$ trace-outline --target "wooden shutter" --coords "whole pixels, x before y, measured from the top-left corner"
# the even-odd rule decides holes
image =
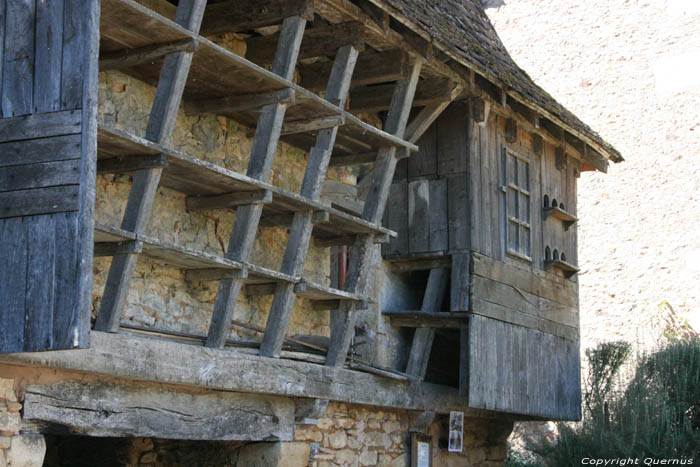
[[[99,0],[0,0],[0,69],[0,353],[84,348],[89,346],[96,141],[98,30]]]

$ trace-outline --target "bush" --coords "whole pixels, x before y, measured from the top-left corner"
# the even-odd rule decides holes
[[[619,376],[620,370],[631,355],[629,344],[622,342],[602,344],[587,353],[590,363],[590,371],[584,390],[583,404],[584,414],[583,421],[577,425],[559,423],[559,436],[555,442],[531,444],[527,447],[547,466],[579,466],[584,457],[609,458],[627,457],[638,458],[700,458],[700,338],[672,342],[658,351],[641,357],[637,360],[632,377],[626,385]]]

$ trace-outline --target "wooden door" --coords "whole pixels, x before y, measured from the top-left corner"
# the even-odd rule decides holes
[[[89,346],[96,141],[97,80],[99,0],[0,0],[0,70],[0,353],[84,348]]]

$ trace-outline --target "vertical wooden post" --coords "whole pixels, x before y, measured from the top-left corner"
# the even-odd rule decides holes
[[[420,380],[424,378],[426,371],[431,349],[435,334],[435,328],[417,328],[414,335],[412,345],[406,370],[407,374],[415,377]],[[449,269],[445,268],[437,268],[430,271],[427,285],[422,304],[421,311],[426,312],[440,312],[445,293],[448,283]]]
[[[192,60],[192,52],[177,52],[167,56],[163,63],[155,96],[148,122],[145,138],[168,147],[173,132],[180,103]],[[121,314],[125,304],[132,275],[138,259],[138,255],[116,255],[112,261],[100,309],[94,328],[103,331],[118,332]],[[161,167],[133,172],[133,181],[122,222],[122,229],[141,234],[147,226],[162,171]],[[181,0],[178,6],[175,19],[178,24],[196,33],[199,31],[207,0]]]
[[[372,176],[371,185],[365,203],[362,217],[373,223],[381,222],[397,161],[396,147],[380,147]],[[398,82],[392,100],[385,126],[385,132],[403,138],[411,108],[423,61],[415,61],[408,77]],[[343,366],[354,331],[356,308],[352,302],[342,302],[340,308],[331,312],[331,340],[326,362],[327,366]],[[365,286],[366,272],[370,270],[371,257],[374,250],[374,240],[373,235],[358,236],[353,246],[353,253],[348,270],[348,275],[343,289],[353,293],[362,293]]]
[[[278,282],[260,350],[260,356],[279,357],[295,300],[294,284]],[[319,132],[314,146],[310,152],[301,191],[301,195],[314,200],[319,200],[337,133],[339,127],[333,127]],[[309,210],[295,213],[280,272],[294,276],[302,274],[313,226],[312,217],[313,212]],[[337,53],[328,83],[325,99],[343,108],[345,104],[352,76],[359,52],[352,46],[348,45],[340,49]]]
[[[258,180],[266,181],[269,177],[282,128],[287,105],[280,103],[263,106],[256,128],[247,175]],[[238,296],[243,285],[243,278],[221,280],[218,289],[211,323],[209,328],[206,347],[222,348],[227,336]],[[253,246],[263,208],[262,204],[243,205],[238,208],[226,255],[227,258],[245,262],[249,256]],[[272,71],[286,79],[292,79],[306,23],[304,18],[296,16],[284,19]]]

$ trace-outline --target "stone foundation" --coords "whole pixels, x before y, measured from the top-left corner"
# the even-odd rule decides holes
[[[25,433],[20,434],[21,424],[21,417],[20,413],[22,406],[17,396],[14,379],[0,378],[0,467],[42,467],[46,446],[43,435],[39,434]]]

